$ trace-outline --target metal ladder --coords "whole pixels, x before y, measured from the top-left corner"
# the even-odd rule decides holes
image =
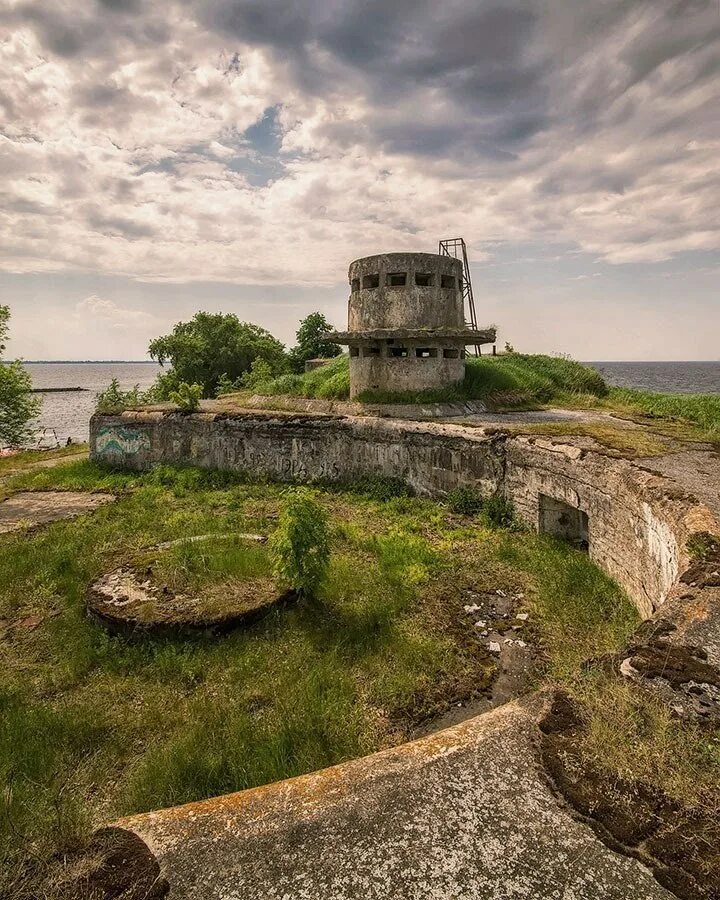
[[[464,309],[467,309],[466,325],[473,330],[477,330],[478,326],[465,240],[461,238],[444,239],[440,240],[438,253],[462,260],[463,264],[463,275],[461,287]],[[475,356],[481,356],[481,351],[480,345],[475,345]]]

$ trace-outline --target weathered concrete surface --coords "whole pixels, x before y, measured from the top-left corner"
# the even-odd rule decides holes
[[[352,289],[349,304],[348,327],[351,332],[414,327],[427,329],[444,328],[461,329],[465,327],[462,297],[459,286],[463,271],[462,261],[447,256],[427,253],[389,253],[357,259],[350,264],[348,278]],[[390,286],[390,273],[406,273],[406,284],[402,286]],[[415,282],[416,273],[430,274],[432,284],[418,287]],[[378,275],[378,287],[366,286],[367,276]],[[448,288],[442,287],[442,275],[454,279],[454,285]],[[358,281],[357,290],[353,289]]]
[[[469,401],[461,403],[385,404],[363,403],[350,401],[309,398],[254,395],[250,397],[243,396],[241,402],[234,404],[234,395],[228,395],[216,400],[205,401],[204,408],[216,412],[227,412],[235,409],[256,409],[290,411],[326,414],[337,416],[351,416],[379,418],[397,418],[410,421],[459,417],[468,418],[486,413],[485,404],[480,401]]]
[[[533,713],[514,703],[498,710],[398,748],[284,782],[189,805],[121,820],[113,826],[140,837],[151,851],[169,885],[171,898],[186,900],[353,900],[419,898],[442,900],[549,898],[568,900],[659,900],[671,897],[639,862],[612,852],[557,799],[546,780],[535,745],[539,734]]]
[[[510,436],[487,429],[435,422],[414,422],[351,416],[301,415],[277,411],[204,412],[192,415],[154,411],[92,418],[92,458],[144,470],[157,463],[190,463],[203,467],[237,470],[284,480],[340,480],[379,474],[406,479],[421,496],[442,496],[456,486],[470,485],[486,494],[500,492],[513,501],[522,520],[537,530],[540,525],[540,494],[564,502],[588,515],[590,557],[621,583],[645,617],[660,605],[690,560],[684,545],[693,532],[719,530],[712,512],[686,489],[680,473],[672,479],[648,470],[645,464],[610,457],[588,439]]]
[[[471,330],[466,327],[462,289],[463,263],[451,256],[425,253],[392,253],[362,258],[351,263],[349,273],[351,292],[348,305],[348,331],[330,334],[330,340],[350,346],[350,397],[354,398],[365,392],[416,392],[460,383],[465,375],[465,345],[489,343],[495,341],[495,329]]]
[[[116,499],[113,494],[64,491],[29,491],[15,494],[0,503],[0,533],[5,533],[19,529],[47,524],[63,519],[73,518],[92,511]]]
[[[720,541],[710,539],[712,550],[704,559],[695,559],[673,587],[667,600],[654,616],[641,625],[619,664],[619,670],[626,677],[642,683],[654,691],[669,707],[674,714],[702,725],[720,725]]]

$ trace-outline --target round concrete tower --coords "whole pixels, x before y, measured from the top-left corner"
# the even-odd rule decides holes
[[[492,342],[495,338],[494,330],[472,331],[465,326],[462,289],[463,267],[461,260],[445,255],[425,253],[390,253],[361,258],[352,262],[349,268],[350,295],[348,309],[348,331],[333,335],[335,341],[349,346],[351,397],[374,392],[415,393],[460,383],[464,377],[465,346]]]

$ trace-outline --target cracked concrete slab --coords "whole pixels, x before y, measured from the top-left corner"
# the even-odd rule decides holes
[[[389,897],[446,900],[550,898],[565,900],[668,900],[672,897],[639,861],[613,852],[553,793],[537,753],[539,711],[514,703],[415,742],[291,780],[191,804],[123,819],[112,827],[141,838],[170,888],[170,896],[190,900],[382,900]]]

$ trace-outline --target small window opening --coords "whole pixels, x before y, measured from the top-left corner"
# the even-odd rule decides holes
[[[425,287],[432,286],[433,280],[432,274],[428,273],[419,273],[415,272],[415,285]]]
[[[395,358],[404,358],[408,357],[408,349],[404,347],[390,347],[390,355]]]
[[[354,278],[351,282],[351,292],[355,292],[360,290],[360,279],[358,278]]]
[[[362,285],[363,289],[374,289],[379,287],[379,274],[372,274],[368,275],[365,275],[362,280]]]
[[[362,357],[380,357],[380,346],[366,346],[362,348]]]
[[[456,289],[456,280],[454,276],[448,275],[441,275],[441,287],[444,289]]]
[[[416,357],[421,358],[433,358],[437,357],[437,348],[416,348]]]
[[[405,286],[407,279],[407,273],[403,272],[398,273],[388,273],[388,286],[393,287]]]
[[[539,531],[557,537],[570,543],[580,550],[589,551],[589,519],[587,514],[578,508],[544,494],[540,493],[538,497],[539,503]]]
[[[350,349],[349,354],[351,358],[355,358],[359,357],[359,347],[353,346],[354,347],[350,347]]]
[[[457,348],[447,348],[443,350],[443,357],[447,359],[456,359],[460,358],[460,350]]]

